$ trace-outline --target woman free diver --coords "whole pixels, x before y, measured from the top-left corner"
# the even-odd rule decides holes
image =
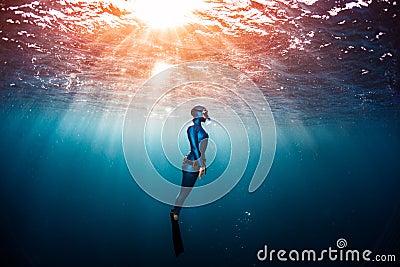
[[[201,123],[210,120],[207,109],[204,106],[198,105],[193,107],[191,111],[193,125],[189,126],[187,130],[187,134],[190,145],[190,153],[184,157],[182,164],[182,178],[181,189],[176,199],[175,204],[170,213],[171,217],[176,221],[178,221],[181,208],[183,204],[196,182],[197,178],[201,179],[206,172],[206,162],[205,153],[208,142],[208,135],[202,127]]]

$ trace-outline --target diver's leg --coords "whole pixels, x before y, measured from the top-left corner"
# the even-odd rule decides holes
[[[181,189],[176,199],[174,209],[173,207],[174,219],[177,220],[180,213],[181,208],[184,202],[191,191],[197,179],[199,172],[195,172],[181,171],[183,172]]]
[[[181,208],[185,200],[189,194],[192,189],[191,187],[181,187],[180,193],[178,195],[176,199],[174,209],[173,208],[174,215],[175,215],[179,216]],[[175,219],[178,217],[174,216]]]

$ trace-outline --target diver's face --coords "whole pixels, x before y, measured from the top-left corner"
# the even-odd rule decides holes
[[[202,112],[202,117],[206,120],[207,120],[209,116],[208,115],[208,110],[206,109],[205,108]]]

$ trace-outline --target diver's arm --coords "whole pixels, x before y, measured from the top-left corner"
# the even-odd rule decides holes
[[[205,153],[208,143],[208,137],[201,141],[199,145],[201,156],[201,158],[200,159],[203,166],[200,170],[200,179],[203,174],[206,174],[206,160]]]

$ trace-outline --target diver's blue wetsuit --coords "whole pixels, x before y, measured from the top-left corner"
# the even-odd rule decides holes
[[[200,123],[205,121],[205,119],[201,117],[199,118],[194,118],[193,121],[194,125],[190,126],[187,131],[188,138],[190,143],[190,153],[184,158],[182,166],[182,173],[183,173],[181,186],[181,191],[177,197],[173,211],[174,214],[179,215],[183,203],[192,189],[199,175],[200,168],[206,166],[205,157],[205,151],[207,147],[208,139],[208,135],[202,127]]]

